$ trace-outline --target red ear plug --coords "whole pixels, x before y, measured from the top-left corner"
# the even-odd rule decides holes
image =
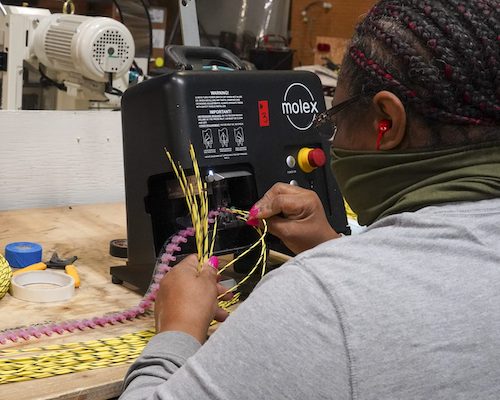
[[[386,119],[379,121],[378,128],[378,134],[376,144],[376,150],[380,150],[380,147],[381,141],[385,133],[392,127],[392,122],[389,120],[384,120]]]

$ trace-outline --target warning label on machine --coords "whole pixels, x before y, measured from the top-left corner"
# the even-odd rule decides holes
[[[204,148],[204,153],[205,158],[227,158],[247,155],[242,107],[244,103],[242,95],[232,93],[228,90],[213,90],[207,94],[195,96],[195,106],[197,110],[197,119]]]

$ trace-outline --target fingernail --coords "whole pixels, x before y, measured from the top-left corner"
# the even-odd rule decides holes
[[[259,208],[255,205],[254,205],[250,208],[249,213],[249,219],[251,219],[256,218],[259,213]]]
[[[215,256],[211,256],[208,261],[208,262],[213,269],[218,270],[219,262],[218,258]]]
[[[253,219],[248,219],[246,222],[247,225],[254,227],[258,226],[259,222],[260,221],[256,218],[251,218]]]
[[[253,226],[254,227],[258,225],[259,223],[257,216],[259,213],[259,208],[254,205],[250,208],[249,213],[249,215],[247,221],[246,220],[247,225]]]

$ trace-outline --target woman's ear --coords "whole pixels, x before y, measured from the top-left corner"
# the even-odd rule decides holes
[[[374,129],[377,134],[373,144],[379,150],[391,150],[401,145],[405,137],[406,131],[406,113],[405,108],[400,99],[394,94],[388,91],[380,91],[374,96],[372,101],[375,111]],[[387,125],[384,121],[389,121],[389,128],[380,128]]]

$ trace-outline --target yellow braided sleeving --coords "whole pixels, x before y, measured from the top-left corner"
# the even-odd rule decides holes
[[[133,362],[140,354],[147,343],[155,333],[152,329],[116,337],[90,341],[23,349],[6,349],[0,351],[0,384],[23,381],[113,366],[120,365]],[[28,357],[25,353],[42,353]]]
[[[204,240],[203,247],[203,251],[200,257],[206,256],[208,257],[208,215],[208,196],[206,188],[206,184],[202,181],[200,172],[194,148],[194,147],[191,143],[189,149],[196,181],[198,192],[200,199],[200,218],[203,223],[202,236]],[[199,260],[203,263],[206,261],[203,259]]]
[[[0,350],[0,384],[17,382],[97,369],[121,365],[134,362],[155,333],[152,329],[115,337],[88,341],[21,349],[6,349]],[[218,302],[218,306],[229,312],[229,307],[239,302],[240,293],[236,293],[232,299]],[[218,322],[213,320],[210,325],[214,325]]]
[[[166,154],[182,189],[191,218],[195,235],[195,241],[198,257],[198,271],[202,268],[204,263],[210,255],[208,249],[213,247],[210,242],[208,231],[208,197],[206,184],[202,181],[200,172],[195,153],[194,148],[191,143],[189,150],[190,156],[192,161],[197,192],[196,194],[193,184],[189,182],[180,163],[176,165],[170,153],[165,149]]]
[[[0,299],[3,298],[9,289],[12,276],[12,272],[11,268],[9,264],[2,254],[0,254]]]
[[[217,218],[215,218],[214,223],[212,229],[213,227],[211,242],[210,249],[208,255],[209,257],[213,255],[215,243],[216,235],[217,228],[218,222]]]

